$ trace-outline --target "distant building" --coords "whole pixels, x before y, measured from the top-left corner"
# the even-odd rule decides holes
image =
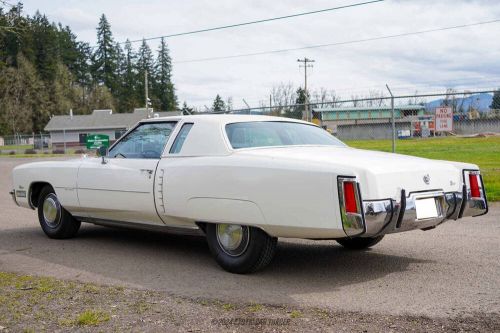
[[[113,113],[112,110],[94,110],[92,114],[86,115],[58,115],[51,118],[44,130],[50,133],[50,136],[53,147],[58,148],[63,147],[66,141],[66,147],[85,146],[87,134],[101,134],[108,135],[111,142],[113,142],[122,136],[125,132],[139,121],[148,117],[145,107],[141,109],[135,109],[133,113]],[[181,112],[155,112],[154,115],[160,117],[181,115]]]
[[[313,113],[314,117],[320,119],[323,126],[326,126],[334,132],[337,132],[337,127],[345,125],[374,124],[387,123],[391,121],[392,115],[392,110],[390,106],[380,106],[378,107],[350,107],[328,108],[314,108]],[[425,115],[425,106],[421,105],[403,105],[394,107],[395,118],[397,122],[411,122],[412,119]]]

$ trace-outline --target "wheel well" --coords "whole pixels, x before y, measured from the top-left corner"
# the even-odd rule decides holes
[[[35,182],[31,184],[29,192],[29,202],[30,206],[34,209],[38,207],[38,202],[40,193],[43,188],[48,185],[52,187],[49,183],[45,182]]]

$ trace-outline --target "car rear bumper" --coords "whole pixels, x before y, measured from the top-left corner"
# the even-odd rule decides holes
[[[444,192],[440,191],[424,192],[415,192],[407,195],[403,189],[401,192],[400,200],[395,200],[389,199],[383,200],[363,201],[365,232],[359,236],[363,237],[372,237],[385,234],[401,232],[418,229],[426,230],[431,229],[448,220],[455,220],[467,216],[479,216],[487,213],[488,209],[486,198],[472,198],[465,184],[462,192]],[[417,208],[418,200],[434,200],[436,207],[436,212],[430,217],[425,216],[421,217],[417,216]]]
[[[16,199],[16,195],[15,190],[10,191],[9,193],[11,196],[14,202],[18,207],[19,205],[19,204]]]

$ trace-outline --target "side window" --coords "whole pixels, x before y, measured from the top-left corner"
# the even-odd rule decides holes
[[[172,154],[178,154],[181,150],[185,140],[189,132],[193,126],[193,124],[191,123],[184,123],[182,127],[174,141],[174,142],[170,150],[171,155]]]
[[[122,158],[147,159],[159,159],[163,151],[165,145],[172,131],[176,124],[175,122],[161,122],[157,123],[145,123],[139,126],[132,131],[125,137],[120,140],[109,152],[109,157]]]

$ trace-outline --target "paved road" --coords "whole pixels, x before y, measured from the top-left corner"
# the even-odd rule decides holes
[[[388,236],[372,250],[361,252],[346,251],[332,241],[312,241],[292,240],[280,241],[276,257],[266,270],[257,274],[242,276],[229,274],[221,270],[210,257],[206,243],[202,238],[113,229],[84,224],[76,239],[59,241],[46,238],[39,227],[35,212],[15,206],[7,193],[11,186],[10,171],[14,166],[28,160],[0,158],[0,271],[14,271],[101,283],[159,290],[185,296],[214,298],[231,301],[251,301],[268,304],[285,303],[294,306],[316,306],[349,311],[363,311],[387,314],[409,314],[437,316],[472,314],[476,312],[500,314],[500,204],[492,205],[490,213],[483,217],[449,222],[432,231],[416,231]]]

